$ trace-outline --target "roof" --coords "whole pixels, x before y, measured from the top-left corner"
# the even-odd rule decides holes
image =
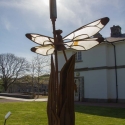
[[[107,36],[106,41],[111,42],[115,42],[124,41],[125,39],[125,37],[108,37]]]

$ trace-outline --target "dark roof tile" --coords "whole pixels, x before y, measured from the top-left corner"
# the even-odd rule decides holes
[[[125,40],[125,37],[107,37],[105,41],[112,42],[119,42]]]

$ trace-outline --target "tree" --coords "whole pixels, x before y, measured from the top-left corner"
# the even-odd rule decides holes
[[[38,55],[32,59],[31,68],[31,73],[33,78],[34,76],[38,78],[36,80],[38,84],[40,81],[40,76],[44,75],[45,74],[49,74],[50,72],[50,61],[49,57],[44,56],[36,54]]]
[[[31,66],[30,70],[31,70],[32,81],[32,85],[37,85],[38,91],[39,93],[39,85],[42,83],[40,78],[42,77],[39,77],[45,74],[49,74],[50,72],[50,61],[49,57],[44,56],[36,54],[38,55],[32,59]]]
[[[1,93],[3,89],[1,77],[0,79],[0,93]]]
[[[15,82],[20,75],[21,77],[21,75],[26,73],[29,69],[29,65],[28,61],[24,58],[15,56],[14,54],[8,53],[6,54],[0,54],[0,76],[3,83],[2,82],[2,86],[3,86],[5,91],[7,91],[8,87],[12,84],[15,83]]]

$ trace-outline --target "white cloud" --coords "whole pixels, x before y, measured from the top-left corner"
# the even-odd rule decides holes
[[[2,0],[1,2],[0,0],[0,6],[9,7],[10,8],[14,8],[26,13],[28,12],[26,11],[32,12],[30,13],[35,13],[39,15],[44,14],[47,10],[48,7],[47,2],[44,2],[49,0],[46,0],[42,1],[44,0],[36,0],[38,1],[32,0],[17,0],[19,1],[15,0],[8,0],[10,1],[6,0]]]
[[[8,19],[7,18],[3,18],[1,19],[2,23],[2,24],[6,30],[10,31],[12,27],[12,26]]]
[[[15,0],[1,0],[0,3],[0,7],[1,7],[5,8],[1,10],[5,13],[3,16],[4,18],[9,19],[5,22],[4,20],[4,24],[6,24],[6,28],[9,30],[12,24],[15,26],[17,25],[18,28],[20,22],[21,25],[21,23],[25,25],[26,25],[26,27],[32,30],[35,30],[41,28],[48,30],[49,30],[49,29],[51,25],[49,15],[49,0],[36,0],[38,1],[32,0],[17,0],[19,1]],[[8,13],[7,10],[9,10],[9,14],[13,15],[11,17],[8,17]],[[14,13],[14,17],[13,14],[13,12]],[[8,20],[8,24],[7,22]],[[16,24],[13,24],[14,23]]]
[[[114,25],[115,25],[114,22],[118,22],[120,23],[116,25],[121,25],[123,24],[119,22],[120,18],[116,18],[119,16],[120,16],[121,12],[123,13],[123,11],[125,12],[124,6],[123,6],[125,2],[124,0],[118,1],[120,0],[113,0],[115,1],[109,0],[92,0],[94,1],[86,0],[60,0],[58,4],[59,22],[58,26],[59,25],[62,25],[63,28],[65,24],[66,25],[66,29],[70,29],[69,28],[72,30],[86,24],[91,22],[97,19],[107,16],[112,19],[110,21],[110,26]],[[110,27],[106,31],[105,28],[103,30],[106,32],[103,32],[105,36],[106,35],[107,37],[107,34],[110,35]],[[123,17],[121,22],[123,22]],[[106,27],[109,26],[108,24]]]
[[[120,0],[114,0],[112,3],[112,0],[88,0],[57,0],[57,19],[56,23],[57,27],[67,30],[67,33],[81,26],[91,22],[99,18],[101,18],[105,16],[109,16],[109,14],[113,14],[112,9],[115,11],[115,9],[119,9],[116,11],[122,12],[124,11],[120,8],[123,6],[123,0],[119,1]],[[1,0],[0,2],[0,6],[5,6],[3,7],[11,8],[18,12],[25,22],[27,26],[28,27],[33,30],[40,28],[42,28],[49,31],[52,27],[51,28],[51,23],[49,15],[49,0],[36,0],[38,1],[32,0]],[[109,12],[110,13],[107,13],[108,11],[105,10],[109,9]],[[8,30],[9,28],[9,23],[8,25]]]

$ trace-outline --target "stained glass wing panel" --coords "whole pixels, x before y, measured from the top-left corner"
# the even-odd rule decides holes
[[[29,33],[25,35],[27,36],[26,37],[32,41],[40,45],[45,46],[43,45],[48,45],[53,44],[54,40],[53,38],[46,36],[38,34]]]
[[[31,48],[31,51],[45,56],[48,55],[52,54],[54,51],[54,47],[51,45],[48,45],[44,46],[38,46]]]
[[[76,41],[64,43],[64,44],[67,49],[70,48],[77,50],[86,50],[90,49],[95,46],[104,41],[104,38],[93,38],[91,39],[86,39],[77,41],[76,39]]]
[[[86,25],[81,27],[78,29],[69,34],[63,38],[64,42],[70,40],[68,41],[72,40],[75,40],[89,38],[97,33],[109,22],[109,18],[107,17],[103,18],[102,18]]]

